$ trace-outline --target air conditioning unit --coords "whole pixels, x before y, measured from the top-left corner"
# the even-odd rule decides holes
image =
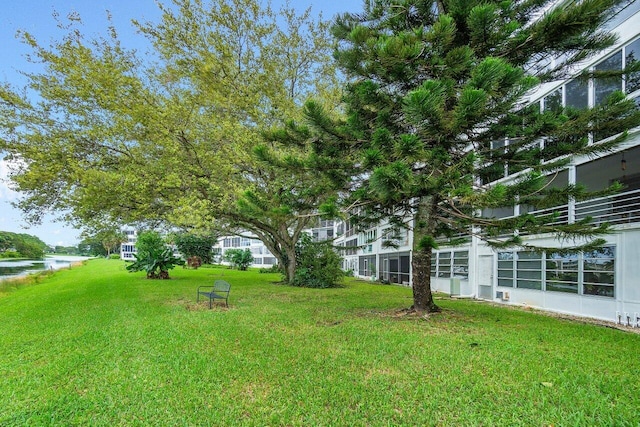
[[[497,291],[496,294],[496,298],[500,299],[503,301],[509,301],[510,297],[509,292],[507,291]]]

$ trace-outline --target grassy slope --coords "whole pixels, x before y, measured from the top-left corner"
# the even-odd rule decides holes
[[[435,425],[635,425],[640,419],[640,395],[637,391],[640,368],[640,336],[595,326],[573,323],[518,310],[498,308],[472,301],[440,300],[445,312],[428,321],[394,316],[395,309],[411,305],[410,289],[351,281],[346,288],[325,290],[291,288],[273,284],[278,276],[218,269],[173,270],[171,281],[150,281],[126,272],[120,261],[94,260],[84,267],[59,272],[36,286],[21,288],[0,299],[0,425]],[[195,287],[211,283],[217,277],[232,282],[230,309],[195,306]]]

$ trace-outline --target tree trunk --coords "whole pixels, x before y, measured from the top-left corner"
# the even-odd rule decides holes
[[[287,283],[291,283],[295,277],[297,267],[297,263],[295,253],[295,247],[291,248],[285,248],[286,255],[287,261],[287,265],[283,266],[285,270],[285,275]]]
[[[434,214],[436,207],[435,201],[431,198],[421,198],[415,216],[414,235],[412,259],[413,299],[413,309],[418,312],[439,312],[440,308],[434,303],[431,288],[431,264],[433,245],[433,231],[435,228],[435,221]]]

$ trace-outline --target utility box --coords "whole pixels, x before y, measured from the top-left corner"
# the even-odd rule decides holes
[[[460,279],[458,278],[451,278],[450,281],[450,295],[454,296],[455,295],[460,295]]]

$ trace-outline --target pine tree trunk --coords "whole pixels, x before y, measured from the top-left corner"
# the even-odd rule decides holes
[[[413,309],[418,312],[439,312],[440,308],[434,303],[431,288],[431,272],[432,246],[426,242],[431,241],[435,227],[435,221],[433,213],[435,212],[435,201],[431,198],[422,198],[419,203],[415,216],[414,235],[412,259],[413,299]]]

